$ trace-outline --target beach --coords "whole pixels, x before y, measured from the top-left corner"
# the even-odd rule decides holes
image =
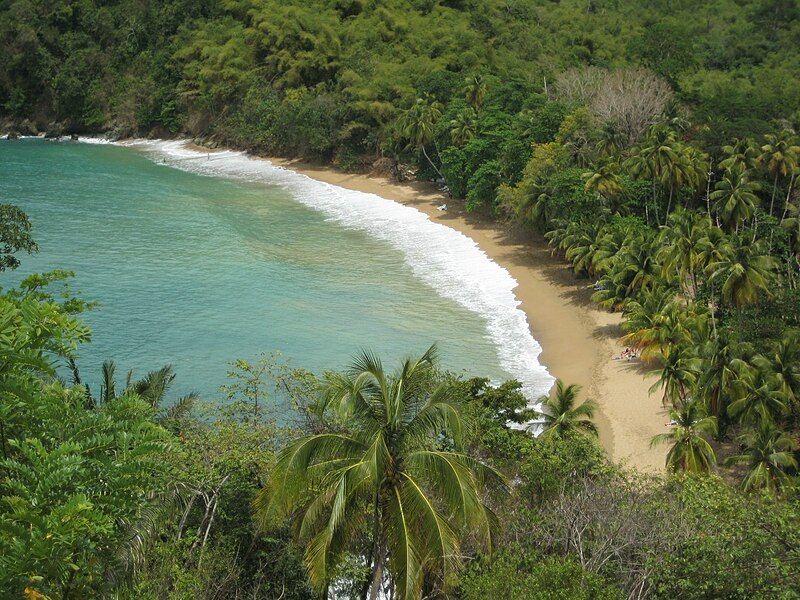
[[[603,310],[590,301],[589,281],[576,279],[566,264],[552,256],[544,240],[532,238],[505,229],[502,224],[466,213],[459,203],[450,201],[430,184],[422,182],[395,183],[382,176],[344,173],[329,167],[318,166],[295,160],[268,158],[275,165],[294,170],[317,180],[353,190],[370,193],[416,208],[426,214],[432,221],[446,225],[472,238],[490,258],[508,270],[519,284],[515,291],[528,318],[532,333],[543,349],[539,359],[556,378],[583,386],[582,398],[594,398],[600,406],[595,418],[603,447],[615,462],[653,473],[663,471],[667,446],[649,447],[652,436],[665,431],[669,419],[657,392],[651,395],[648,390],[657,379],[638,361],[616,360],[624,348],[619,342],[621,315]],[[447,203],[447,210],[439,209]]]

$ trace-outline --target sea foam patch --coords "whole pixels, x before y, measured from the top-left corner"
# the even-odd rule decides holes
[[[155,160],[161,160],[170,166],[198,174],[220,176],[281,186],[299,202],[321,212],[341,226],[361,230],[399,249],[415,275],[428,284],[441,295],[456,302],[485,318],[488,335],[497,349],[500,365],[522,383],[526,396],[533,401],[551,388],[554,379],[538,361],[542,349],[531,334],[527,320],[514,293],[517,283],[507,270],[489,258],[471,238],[447,226],[434,222],[425,214],[418,210],[370,193],[355,191],[319,181],[307,176],[237,151],[202,152],[189,148],[187,141],[133,140],[119,143],[143,151]]]

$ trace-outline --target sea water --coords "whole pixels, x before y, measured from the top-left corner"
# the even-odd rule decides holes
[[[209,399],[219,398],[231,360],[278,351],[289,364],[317,372],[345,367],[351,356],[366,347],[381,356],[388,367],[437,343],[444,367],[469,376],[484,376],[496,381],[520,378],[530,399],[548,391],[553,379],[537,361],[539,350],[513,292],[516,283],[507,271],[486,257],[469,237],[429,220],[423,213],[377,196],[335,187],[237,152],[205,154],[191,150],[183,141],[146,141],[110,144],[18,140],[0,142],[0,202],[16,204],[28,213],[41,253],[22,257],[20,270],[0,274],[0,287],[12,286],[29,273],[58,269],[75,271],[72,286],[99,305],[83,317],[93,330],[92,343],[80,348],[78,363],[83,379],[96,387],[102,361],[114,358],[121,374],[132,368],[138,374],[171,363],[177,372],[176,393],[194,390]]]

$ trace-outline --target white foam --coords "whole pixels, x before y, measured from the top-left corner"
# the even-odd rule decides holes
[[[79,136],[78,141],[82,143],[102,145],[107,144],[114,144],[113,140],[108,139],[101,136]],[[66,138],[69,139],[69,137]]]
[[[416,276],[430,285],[440,294],[481,315],[486,321],[488,335],[496,347],[500,364],[504,369],[522,382],[526,397],[533,400],[548,392],[555,380],[537,360],[542,348],[531,334],[525,313],[519,308],[520,304],[514,293],[517,283],[507,270],[489,258],[471,238],[447,226],[431,221],[427,215],[418,210],[373,194],[350,190],[322,182],[291,170],[276,166],[268,161],[249,157],[246,153],[233,151],[205,153],[190,149],[187,141],[131,140],[119,144],[139,148],[177,168],[195,173],[269,183],[283,187],[299,202],[322,213],[342,226],[362,230],[400,250]]]

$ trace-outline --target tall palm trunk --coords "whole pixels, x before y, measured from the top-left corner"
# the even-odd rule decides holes
[[[427,152],[424,145],[422,145],[421,148],[424,155],[426,159],[442,180],[445,180],[445,178],[441,172],[436,166],[427,153]]]
[[[780,222],[782,223],[785,219],[788,212],[788,208],[789,206],[791,193],[795,179],[796,175],[793,171],[790,181],[787,192],[784,209],[782,215]]]
[[[773,213],[774,203],[777,191],[777,187],[778,173],[776,172],[774,179],[773,187],[773,191],[771,199],[770,210],[770,215],[774,214]]]
[[[385,553],[382,547],[381,539],[380,486],[375,494],[373,507],[374,513],[372,547],[367,566],[372,570],[372,576],[365,588],[362,596],[366,599],[369,594],[369,600],[376,600],[380,590],[380,585],[383,574],[383,556]]]
[[[385,560],[385,551],[381,544],[378,544],[377,553],[375,559],[369,593],[369,600],[379,600],[383,575]]]
[[[657,180],[653,179],[652,186],[653,197],[654,209],[656,223],[659,227],[661,226],[656,196],[656,181]],[[649,225],[649,218],[648,223]]]
[[[670,213],[673,200],[674,189],[674,185],[671,181],[670,186],[670,190],[668,204],[665,218],[668,218]]]

